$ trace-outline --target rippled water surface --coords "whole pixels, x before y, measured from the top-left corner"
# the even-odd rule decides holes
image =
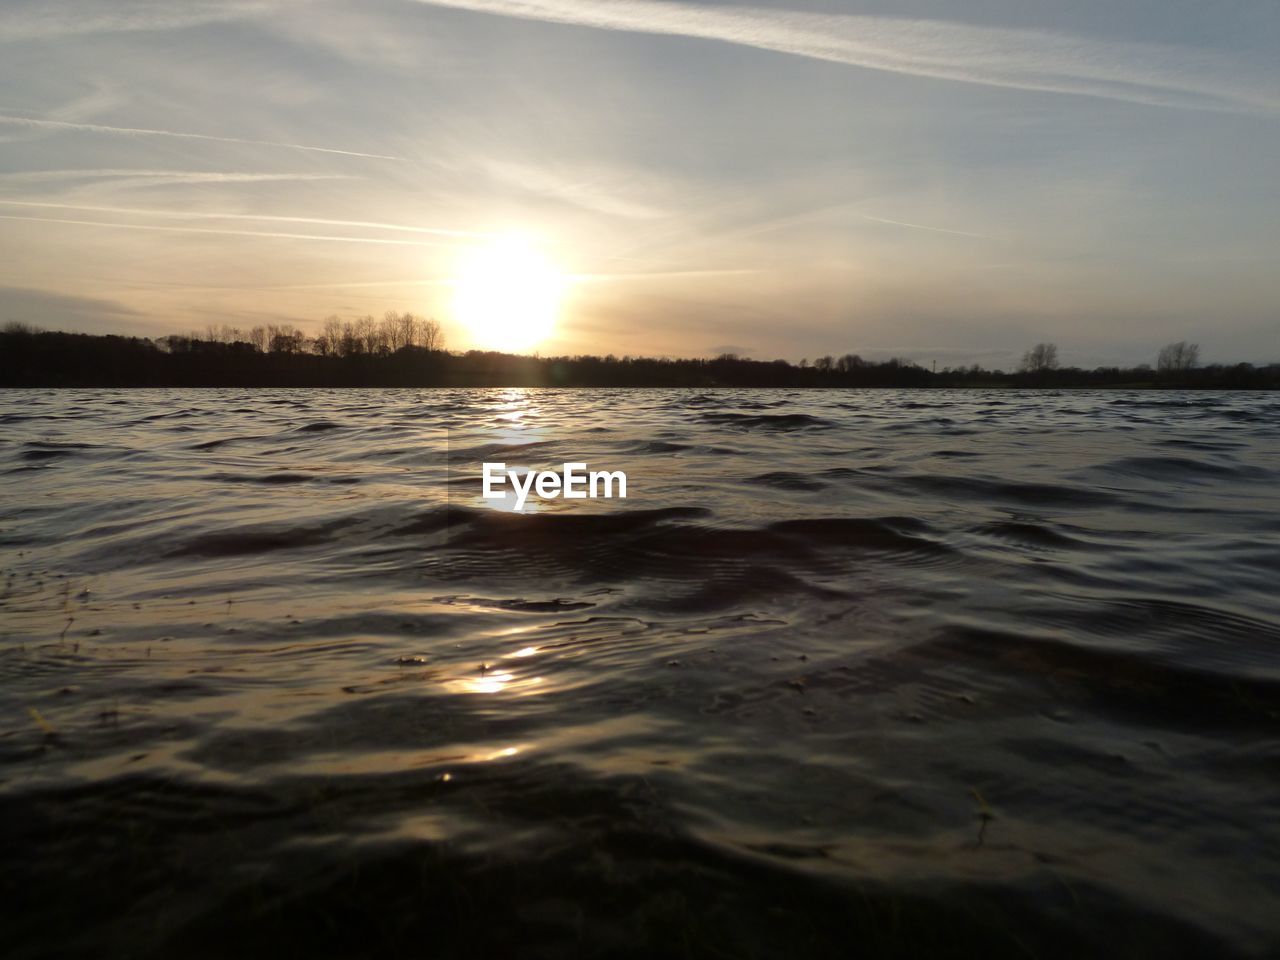
[[[11,391],[0,395],[0,835],[6,848],[0,921],[10,956],[389,956],[1266,955],[1280,943],[1280,397],[1262,394],[843,391],[210,391]],[[577,461],[627,473],[629,499],[544,503],[521,515],[480,500],[481,462],[534,467]]]

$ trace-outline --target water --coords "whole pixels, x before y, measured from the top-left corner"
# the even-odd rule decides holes
[[[0,919],[11,956],[388,956],[1265,955],[1280,939],[1280,614],[1280,396],[1224,393],[809,391],[191,391],[11,391],[0,396],[0,833],[6,853]],[[576,460],[628,474],[629,497],[505,512],[479,499],[484,460],[541,468]]]

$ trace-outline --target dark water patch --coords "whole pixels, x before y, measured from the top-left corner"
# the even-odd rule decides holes
[[[950,449],[942,449],[930,451],[927,456],[943,459],[950,459],[980,457],[983,456],[983,452],[976,450]]]
[[[1226,480],[1258,481],[1275,479],[1275,475],[1269,471],[1246,464],[1218,462],[1204,458],[1157,456],[1132,456],[1114,460],[1094,468],[1101,473],[1136,477],[1163,482],[1187,482],[1210,483]]]
[[[444,505],[423,510],[409,511],[414,513],[411,519],[400,521],[387,531],[389,536],[410,537],[436,533],[447,529],[455,523],[468,523],[479,513],[475,509],[458,506]]]
[[[1117,506],[1125,502],[1125,496],[1109,490],[1074,485],[1003,480],[986,477],[963,477],[913,474],[894,476],[890,481],[894,486],[923,494],[974,502],[1067,508],[1082,507]]]
[[[746,429],[759,429],[785,431],[825,428],[830,428],[835,424],[830,420],[808,414],[793,413],[789,414],[744,414],[729,412],[722,413],[705,413],[700,415],[701,419],[713,424]]]
[[[635,455],[654,454],[677,453],[693,449],[691,444],[659,440],[647,440],[624,448],[621,452]]]
[[[1156,440],[1155,444],[1162,447],[1170,447],[1181,449],[1208,452],[1228,452],[1246,449],[1248,445],[1237,442],[1214,439],[1173,437]]]
[[[754,843],[737,848],[709,843],[673,827],[669,801],[634,778],[584,780],[577,769],[523,765],[490,767],[447,782],[429,772],[377,778],[350,778],[329,787],[310,780],[279,781],[268,791],[205,787],[142,776],[58,797],[35,796],[0,801],[0,812],[20,840],[4,907],[13,957],[41,956],[42,944],[55,943],[61,955],[351,957],[379,950],[414,955],[426,943],[439,956],[846,957],[852,943],[867,957],[1027,957],[1123,956],[1147,948],[1171,958],[1232,955],[1231,947],[1180,919],[1156,916],[1087,881],[1055,879],[1056,870],[1029,864],[1019,877],[970,885],[934,880],[849,882],[797,868],[801,843]],[[410,823],[417,807],[424,827],[449,823],[458,837],[452,842],[395,835],[359,844],[333,835],[334,822]],[[503,844],[485,833],[493,822],[505,823]],[[74,899],[72,883],[97,890],[93,898]],[[195,879],[218,896],[192,896]],[[299,838],[291,845],[273,840],[283,834]]]
[[[865,550],[943,555],[951,555],[955,550],[943,542],[929,539],[924,535],[929,529],[928,523],[909,517],[859,518],[826,517],[810,519],[784,521],[770,525],[770,530],[788,537],[794,537],[807,544],[818,544],[829,547],[841,547],[858,551]]]
[[[310,482],[321,478],[305,474],[285,472],[281,472],[257,474],[242,474],[222,472],[209,474],[208,479],[213,482],[224,483],[240,483],[274,485],[292,485]]]
[[[218,438],[193,444],[187,448],[193,450],[215,450],[230,444],[264,440],[269,438],[259,434],[246,434],[234,436]]]
[[[1014,544],[1032,548],[1053,549],[1103,549],[1103,545],[1094,543],[1083,538],[1069,535],[1061,527],[1038,522],[1009,520],[989,522],[973,528],[976,533]]]
[[[776,566],[762,565],[747,565],[713,571],[700,583],[687,592],[674,591],[663,599],[660,608],[670,612],[703,613],[740,608],[743,595],[751,595],[763,604],[785,598],[809,598],[832,602],[848,595],[844,592],[818,583],[809,577],[798,576]]]
[[[1176,730],[1201,733],[1211,729],[1243,731],[1267,727],[1280,721],[1280,679],[1264,679],[1245,674],[1231,676],[1209,673],[1165,659],[1154,659],[1133,650],[1080,645],[1045,635],[1015,634],[976,628],[952,628],[919,652],[931,651],[942,657],[961,658],[960,663],[1015,672],[1056,693],[1055,699],[1081,709]]]
[[[1243,615],[1201,604],[1157,598],[1125,598],[1081,602],[1068,606],[1056,605],[1046,608],[1043,617],[1047,621],[1070,626],[1083,635],[1098,635],[1119,638],[1141,648],[1149,656],[1157,655],[1205,670],[1280,680],[1280,623]]]
[[[650,530],[676,521],[700,519],[711,516],[711,510],[694,507],[676,507],[622,510],[603,514],[521,514],[454,507],[451,512],[452,521],[467,524],[450,544],[462,546],[477,543],[488,543],[498,547],[518,549],[523,546],[580,544],[594,540],[608,540],[617,536]]]
[[[291,550],[319,545],[328,541],[344,524],[336,523],[313,526],[297,526],[273,528],[246,528],[235,531],[194,536],[167,550],[163,555],[169,558],[198,557],[211,558],[253,555],[270,552]]]
[[[746,482],[779,489],[805,491],[821,490],[828,485],[824,482],[802,474],[786,471],[774,471],[749,478]]]
[[[436,602],[474,607],[485,607],[496,609],[535,613],[565,612],[588,609],[596,605],[592,602],[558,598],[543,600],[535,600],[519,598],[499,599],[451,595],[435,598]]]

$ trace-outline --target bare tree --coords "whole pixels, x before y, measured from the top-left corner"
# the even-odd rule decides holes
[[[431,351],[440,351],[444,349],[444,339],[440,324],[433,318],[422,319],[418,318],[415,332],[417,345]]]
[[[1055,369],[1059,366],[1058,349],[1055,344],[1041,342],[1024,354],[1022,361],[1022,370],[1029,372],[1043,372]]]
[[[386,312],[378,327],[378,352],[383,354],[396,351],[405,345],[401,339],[401,317],[394,309]]]
[[[1178,341],[1167,345],[1159,351],[1157,369],[1162,372],[1183,372],[1188,371],[1197,365],[1199,357],[1199,344],[1190,344],[1186,341]]]
[[[266,327],[267,347],[271,353],[295,354],[303,352],[305,348],[307,339],[304,332],[291,324],[271,324]]]
[[[319,334],[314,340],[316,352],[322,356],[330,356],[337,355],[340,351],[342,339],[342,321],[336,316],[331,315],[324,320]]]
[[[353,352],[359,354],[371,354],[376,353],[379,339],[377,324],[370,314],[355,320],[352,324],[354,347]]]
[[[259,352],[264,352],[268,342],[266,329],[262,326],[255,326],[248,332],[248,342]]]
[[[398,344],[403,347],[410,347],[416,345],[418,334],[418,318],[410,312],[406,312],[398,318]]]

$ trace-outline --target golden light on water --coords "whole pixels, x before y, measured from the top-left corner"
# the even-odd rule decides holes
[[[558,321],[567,282],[567,276],[528,237],[508,233],[464,254],[455,274],[452,318],[465,329],[468,340],[473,347],[511,352],[525,352],[536,348],[552,334]]]

